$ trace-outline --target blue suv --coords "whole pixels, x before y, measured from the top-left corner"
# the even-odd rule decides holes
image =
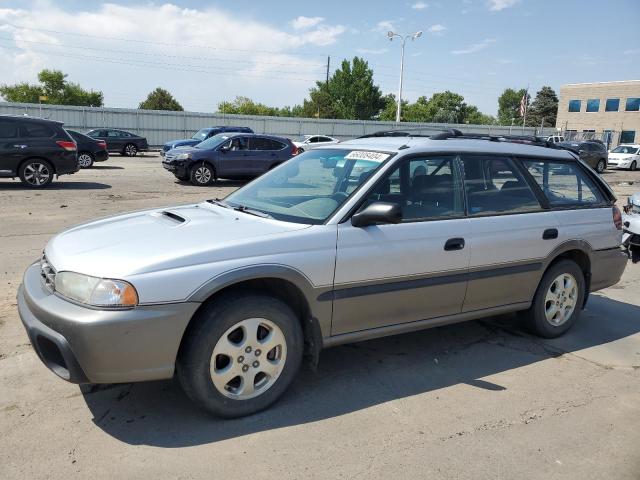
[[[232,179],[244,179],[258,176],[298,154],[298,149],[288,138],[269,135],[233,133],[222,133],[209,138],[192,147],[178,147],[167,152],[162,163],[163,167],[174,174],[177,179],[184,181],[190,181],[193,185],[200,186],[209,185],[219,178]]]
[[[179,146],[194,146],[203,141],[215,135],[226,132],[249,133],[253,133],[252,129],[247,127],[229,126],[216,126],[214,127],[204,128],[195,133],[190,139],[173,140],[164,144],[161,153],[162,157],[170,150]]]

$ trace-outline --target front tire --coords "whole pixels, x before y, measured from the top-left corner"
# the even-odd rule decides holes
[[[132,144],[127,144],[124,149],[123,153],[125,156],[132,157],[136,156],[138,151],[136,145]]]
[[[585,282],[584,275],[580,267],[574,262],[570,260],[561,260],[549,268],[542,278],[539,285],[530,308],[522,314],[531,332],[543,338],[555,338],[560,336],[570,329],[579,319],[585,295]]]
[[[91,168],[94,162],[94,158],[93,157],[90,153],[86,152],[81,152],[78,156],[78,163],[81,168]]]
[[[291,309],[279,299],[257,293],[236,293],[226,295],[207,305],[195,318],[182,343],[176,367],[178,379],[189,398],[202,407],[215,415],[230,418],[253,414],[268,407],[282,395],[294,378],[300,366],[303,352],[303,336],[299,321]]]
[[[212,166],[208,164],[203,162],[195,165],[191,168],[190,176],[190,180],[193,185],[198,186],[207,186],[211,184],[215,179],[215,172]]]
[[[605,160],[601,159],[600,159],[597,164],[596,166],[596,170],[599,174],[603,173],[606,167],[606,163]]]
[[[20,166],[18,174],[22,183],[31,188],[42,188],[47,186],[52,182],[54,173],[53,167],[48,161],[40,159],[32,159],[25,162]]]
[[[635,171],[637,168],[637,162],[634,160],[631,164],[629,169],[631,170],[629,171]]]

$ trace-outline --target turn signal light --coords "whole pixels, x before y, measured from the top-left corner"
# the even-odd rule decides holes
[[[613,206],[612,210],[613,218],[614,225],[615,225],[617,230],[622,230],[622,215],[620,210],[617,206]]]

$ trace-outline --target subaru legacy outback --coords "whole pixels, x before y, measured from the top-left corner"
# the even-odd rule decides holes
[[[290,386],[305,354],[315,361],[324,347],[518,311],[534,333],[547,338],[560,336],[576,323],[590,293],[617,283],[628,261],[621,251],[621,215],[609,186],[574,154],[560,149],[465,137],[453,132],[427,138],[366,138],[313,149],[273,169],[225,198],[184,206],[148,210],[94,221],[62,232],[49,241],[40,260],[27,269],[18,294],[18,308],[32,344],[41,360],[60,377],[75,383],[109,383],[169,379],[175,374],[189,397],[210,412],[227,417],[251,414],[272,404]]]

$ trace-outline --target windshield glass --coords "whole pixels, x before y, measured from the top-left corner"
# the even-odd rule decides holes
[[[226,140],[231,137],[226,134],[217,134],[201,142],[194,147],[194,148],[211,150],[214,149],[220,145]]]
[[[638,154],[638,149],[634,147],[628,146],[619,146],[614,149],[610,152],[613,153],[634,154]]]
[[[197,140],[203,141],[207,136],[210,130],[208,129],[201,129],[192,136],[191,138]]]
[[[323,224],[349,197],[391,154],[379,152],[338,149],[310,150],[291,159],[228,196],[225,201],[233,207],[241,206],[266,213],[276,219],[298,223],[311,224]]]

